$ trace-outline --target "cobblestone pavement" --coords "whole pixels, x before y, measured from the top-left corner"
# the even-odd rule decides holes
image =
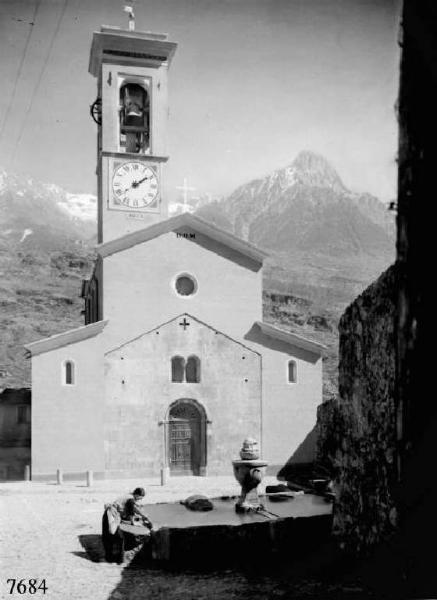
[[[43,598],[50,600],[215,600],[282,598],[336,598],[341,596],[332,596],[316,582],[299,582],[299,594],[290,592],[289,584],[253,573],[249,575],[232,571],[205,574],[193,573],[171,573],[156,569],[149,569],[97,562],[102,555],[99,535],[103,504],[139,485],[147,488],[146,502],[151,503],[180,500],[194,493],[201,493],[210,497],[237,494],[240,488],[232,477],[203,478],[197,477],[172,478],[164,487],[156,480],[142,480],[97,481],[89,489],[83,481],[62,484],[24,482],[0,483],[0,598],[28,598],[30,593],[9,595],[10,585],[5,585],[8,578],[46,580],[47,590]],[[276,481],[268,476],[263,482],[262,487]],[[43,597],[42,591],[37,591],[31,598]],[[363,598],[355,592],[349,598]]]

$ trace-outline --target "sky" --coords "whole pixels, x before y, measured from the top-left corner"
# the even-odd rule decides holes
[[[168,163],[164,171],[164,190],[170,201],[177,200],[184,177],[194,189],[192,196],[210,194],[214,197],[228,195],[238,186],[290,164],[300,150],[312,150],[326,157],[351,191],[372,193],[385,202],[396,197],[397,124],[394,110],[398,88],[399,49],[398,44],[399,0],[134,0],[136,30],[164,32],[179,45],[169,71]],[[73,193],[96,193],[96,126],[89,116],[89,107],[96,97],[96,81],[87,71],[92,34],[103,24],[128,28],[123,0],[0,0],[0,166],[9,172],[56,184]]]

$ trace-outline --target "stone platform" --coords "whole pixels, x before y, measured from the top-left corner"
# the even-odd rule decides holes
[[[266,511],[257,513],[239,514],[235,512],[235,499],[211,498],[215,509],[205,512],[193,512],[180,503],[167,503],[144,505],[141,510],[151,519],[154,526],[150,547],[153,559],[171,564],[178,564],[189,566],[230,564],[244,560],[270,560],[282,553],[291,556],[316,547],[329,537],[332,523],[332,505],[319,496],[307,494],[279,501],[272,500],[267,497],[260,497]],[[127,535],[140,535],[141,527],[122,526]],[[150,552],[144,552],[145,556],[150,557]]]

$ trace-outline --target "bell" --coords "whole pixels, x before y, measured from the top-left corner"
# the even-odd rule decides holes
[[[142,115],[142,110],[139,108],[135,107],[135,105],[131,105],[127,110],[127,114],[125,115],[129,118],[130,117],[141,117]]]

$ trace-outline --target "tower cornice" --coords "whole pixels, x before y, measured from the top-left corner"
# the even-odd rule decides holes
[[[103,62],[110,62],[116,64],[142,64],[158,67],[165,63],[169,66],[177,47],[177,43],[168,41],[166,34],[158,34],[147,32],[133,31],[102,26],[100,32],[94,32],[89,63],[89,71],[93,76],[98,77],[100,72],[100,67]]]

